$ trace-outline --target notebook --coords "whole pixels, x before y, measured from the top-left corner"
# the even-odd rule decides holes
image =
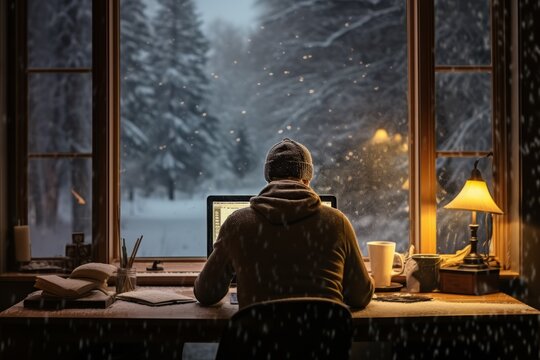
[[[139,289],[134,291],[126,292],[117,295],[116,298],[120,300],[128,301],[150,306],[160,306],[176,304],[190,303],[196,301],[194,298],[183,295],[176,292],[156,289],[147,289],[143,290]]]
[[[235,211],[250,205],[249,200],[255,195],[211,195],[207,197],[207,256],[209,256],[213,250],[213,246],[217,238],[221,226],[229,215]],[[337,209],[337,198],[333,195],[320,195],[323,205],[330,206]]]

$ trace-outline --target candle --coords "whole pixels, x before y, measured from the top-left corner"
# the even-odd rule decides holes
[[[16,260],[19,262],[27,262],[31,261],[31,248],[29,232],[29,227],[26,225],[21,225],[17,226],[14,226],[15,244],[15,250]]]

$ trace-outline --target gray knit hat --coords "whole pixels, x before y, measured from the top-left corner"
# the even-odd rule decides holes
[[[269,182],[273,180],[290,178],[299,179],[311,180],[313,175],[312,157],[308,149],[303,145],[295,141],[285,138],[280,142],[271,147],[267,155],[264,169],[265,179]]]

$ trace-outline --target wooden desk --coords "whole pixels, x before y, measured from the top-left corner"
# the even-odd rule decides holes
[[[157,307],[152,307],[120,301],[116,302],[107,309],[81,309],[50,311],[24,309],[22,302],[0,313],[0,358],[10,358],[15,354],[20,358],[32,358],[48,354],[59,357],[81,351],[95,353],[97,358],[106,358],[108,354],[130,354],[131,358],[178,358],[184,342],[217,342],[228,320],[237,309],[237,305],[231,305],[227,298],[214,307],[203,307],[195,303]],[[469,296],[432,293],[433,301],[420,303],[392,303],[372,301],[365,310],[353,311],[356,341],[372,341],[390,344],[399,358],[408,358],[411,353],[422,353],[431,358],[434,353],[457,355],[466,358],[473,355],[490,353],[503,356],[506,351],[514,357],[521,353],[528,359],[539,357],[538,332],[540,312],[502,293],[480,296]],[[175,288],[187,295],[192,295],[192,288]]]

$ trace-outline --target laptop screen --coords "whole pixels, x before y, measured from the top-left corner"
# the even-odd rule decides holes
[[[217,239],[220,228],[228,216],[237,210],[251,205],[249,201],[254,195],[210,195],[207,199],[207,255],[209,256],[213,249],[213,245]],[[321,195],[320,197],[323,205],[329,206],[337,208],[337,200],[335,196],[331,195]]]

